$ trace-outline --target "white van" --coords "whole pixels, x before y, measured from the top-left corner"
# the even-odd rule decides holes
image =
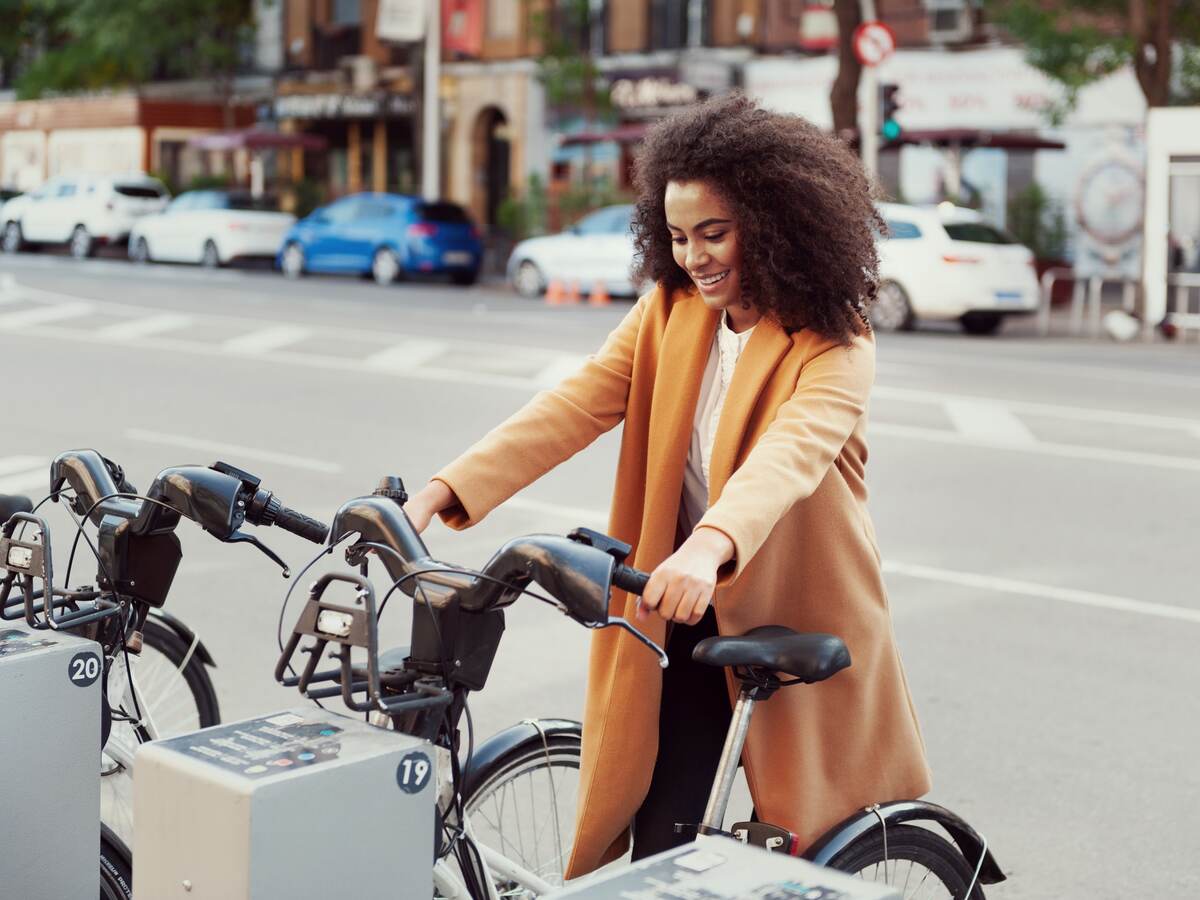
[[[100,243],[120,243],[127,239],[133,224],[139,217],[160,211],[169,203],[168,191],[160,181],[141,173],[125,176],[57,176],[30,193],[13,198],[0,207],[0,244],[5,252],[14,253],[27,244],[67,244],[73,257],[87,258]]]

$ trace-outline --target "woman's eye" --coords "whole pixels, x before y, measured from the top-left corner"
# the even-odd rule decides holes
[[[716,242],[721,240],[725,236],[725,232],[718,233],[705,235],[705,240],[712,242]]]
[[[672,237],[671,239],[674,244],[679,245],[686,244],[687,240],[685,237]]]

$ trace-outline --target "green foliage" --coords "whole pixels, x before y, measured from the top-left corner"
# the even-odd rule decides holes
[[[1047,195],[1040,185],[1035,182],[1009,200],[1007,214],[1007,230],[1023,244],[1031,249],[1038,260],[1061,260],[1065,258],[1068,238],[1068,229],[1066,215],[1062,205]]]
[[[511,240],[518,241],[533,236],[546,233],[548,218],[548,202],[545,186],[540,176],[531,175],[523,195],[519,197],[509,196],[497,208],[497,225]]]
[[[538,76],[545,89],[548,105],[555,110],[586,110],[590,115],[609,109],[609,99],[601,74],[590,53],[590,48],[580,46],[579,36],[586,34],[591,15],[589,0],[548,0],[549,7],[527,10],[532,32],[538,38],[543,51],[537,56]]]
[[[24,0],[20,15],[37,33],[14,52],[31,58],[17,79],[18,95],[25,99],[49,93],[135,85],[160,78],[230,78],[238,66],[243,48],[252,36],[254,23],[252,0]]]
[[[190,191],[197,190],[215,190],[228,189],[234,187],[234,180],[231,174],[223,172],[212,174],[198,174],[190,179],[186,189]]]
[[[326,192],[323,184],[308,178],[302,178],[292,186],[294,193],[294,207],[292,211],[297,218],[304,218],[317,208],[326,202]]]

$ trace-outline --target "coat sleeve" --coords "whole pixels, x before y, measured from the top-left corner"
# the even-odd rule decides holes
[[[803,366],[795,389],[746,458],[725,484],[718,498],[696,525],[715,528],[726,534],[735,546],[735,558],[720,571],[718,584],[724,587],[739,576],[775,526],[793,505],[811,495],[819,486],[865,412],[875,369],[873,338],[867,335],[856,338],[850,348],[840,344],[825,349]]]
[[[622,421],[626,411],[638,334],[649,303],[658,291],[643,296],[594,355],[553,389],[542,392],[433,477],[452,489],[459,502],[440,513],[444,522],[457,530],[474,525],[505,500],[581,450]]]

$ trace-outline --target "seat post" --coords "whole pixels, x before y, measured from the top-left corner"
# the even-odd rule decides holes
[[[743,685],[738,696],[714,781],[703,818],[702,827],[717,830],[722,830],[727,807],[755,703],[754,688]]]

